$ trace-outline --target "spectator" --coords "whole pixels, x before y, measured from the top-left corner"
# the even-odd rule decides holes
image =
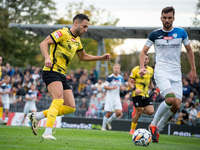
[[[36,89],[40,92],[41,92],[41,88],[42,86],[40,81],[38,80],[37,79],[36,85]]]
[[[73,82],[74,77],[75,78],[74,72],[75,71],[71,70],[69,75],[68,76],[68,80],[70,83]]]
[[[195,107],[193,103],[191,105],[191,109],[189,113],[189,125],[194,125],[194,123],[197,118],[197,109],[196,111]]]
[[[125,96],[128,92],[129,92],[123,84],[121,91],[120,89],[120,96],[123,100]]]
[[[178,125],[183,124],[184,124],[183,119],[183,113],[181,112],[179,113],[178,114],[178,118],[177,118],[175,123]]]
[[[14,75],[15,75],[19,74],[21,78],[23,76],[22,72],[17,65],[14,70]]]
[[[83,72],[80,78],[79,77],[79,82],[81,82],[81,80],[84,80],[85,83],[88,77],[88,75],[87,70],[83,70]]]
[[[101,89],[102,91],[103,87],[102,79],[98,79],[98,81],[95,85],[95,86],[97,90]]]
[[[31,66],[29,65],[27,65],[27,67],[24,71],[24,76],[27,72],[31,73]]]
[[[194,92],[190,92],[189,97],[187,98],[191,98],[194,103],[195,100],[195,96]]]
[[[22,79],[20,75],[18,74],[17,73],[15,80],[15,81],[13,86],[17,87],[18,83],[22,84]],[[15,75],[14,74],[14,76],[15,76]]]
[[[92,84],[95,84],[96,82],[96,77],[93,70],[91,70],[89,75],[88,78],[89,79],[90,79]]]
[[[24,80],[22,84],[23,87],[27,86],[27,87],[29,90],[32,84],[32,82],[31,82],[29,77],[26,76],[25,75]]]
[[[22,88],[22,84],[20,83],[18,83],[17,86],[17,90],[16,95],[19,96],[25,96],[26,94],[26,92],[24,88]]]
[[[180,112],[184,114],[182,114],[183,120],[188,121],[190,108],[189,106],[189,102],[185,102],[184,106],[181,110]]]
[[[33,66],[32,65],[30,73],[33,74],[36,68],[37,67]]]
[[[73,81],[71,82],[70,83],[72,90],[73,93],[75,98],[78,96],[78,90],[77,90],[79,85],[79,81],[78,83],[77,78],[73,78]]]
[[[84,96],[82,99],[82,101],[79,106],[78,108],[79,114],[79,116],[83,116],[81,117],[85,116],[85,114],[88,108],[88,102],[87,104],[86,100]]]
[[[35,83],[36,83],[36,80],[40,78],[39,72],[38,69],[35,69],[32,75],[32,78]]]
[[[199,99],[196,99],[195,102],[195,109],[198,111],[196,112],[200,111],[200,108]]]
[[[6,71],[8,72],[10,69],[10,64],[8,63],[6,63]]]
[[[95,83],[92,84],[95,84],[97,82],[98,78],[98,72],[96,70],[95,66],[93,66],[92,69],[95,76]]]
[[[125,72],[123,78],[124,82],[128,82],[129,74],[128,72]]]
[[[190,92],[191,92],[191,89],[189,85],[189,82],[185,80],[183,83],[183,96],[188,97]]]
[[[75,78],[76,78],[78,82],[79,80],[79,79],[81,76],[81,70],[79,69],[77,69],[75,74]]]
[[[96,106],[97,102],[97,91],[93,91],[93,93],[90,98],[90,105],[93,104],[95,104]]]
[[[84,80],[80,80],[82,81],[78,84],[77,94],[79,94],[76,96],[81,97],[87,96],[86,95],[86,91],[85,84]]]
[[[81,76],[84,72],[84,67],[81,67],[80,72]]]
[[[97,108],[95,104],[91,104],[86,112],[86,117],[92,118],[90,117],[95,118],[97,118],[97,116],[95,116],[95,111],[96,113]]]
[[[190,96],[187,100],[189,104],[189,106],[190,108],[193,103],[194,105],[194,102],[193,102],[191,97]]]
[[[86,97],[89,98],[93,93],[93,91],[91,87],[92,83],[91,85],[91,80],[89,78],[86,82],[85,89],[86,93]]]
[[[4,66],[2,66],[2,74],[1,78],[3,79],[7,74],[6,67]]]
[[[103,103],[102,105],[101,100],[99,97],[97,100],[96,108],[97,108],[96,112],[97,118],[103,117],[105,114],[106,113],[103,109]]]
[[[14,70],[12,66],[10,66],[10,69],[8,70],[8,74],[11,78],[14,74]]]
[[[123,118],[128,118],[128,105],[129,107],[128,103],[130,103],[129,100],[130,102],[129,98],[130,100],[130,95],[128,94],[127,93],[122,101],[122,108]]]
[[[47,90],[46,84],[43,82],[43,83],[40,90],[41,90],[42,97],[43,96],[45,96],[48,91]]]
[[[196,78],[192,86],[194,88],[195,88],[198,93],[200,93],[200,82],[199,78]]]

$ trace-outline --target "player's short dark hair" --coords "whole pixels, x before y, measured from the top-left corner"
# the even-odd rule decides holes
[[[83,14],[77,14],[73,19],[73,24],[77,19],[80,23],[81,22],[84,20],[90,21],[89,20],[89,19],[87,15]]]
[[[165,13],[173,12],[173,17],[175,14],[175,8],[174,10],[173,6],[169,7],[166,7],[162,9],[161,16],[164,12]]]

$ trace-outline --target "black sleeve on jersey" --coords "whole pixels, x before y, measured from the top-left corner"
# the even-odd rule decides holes
[[[51,38],[54,42],[56,45],[56,42],[52,36],[51,34],[50,36]]]
[[[75,51],[78,52],[83,50],[83,49],[82,47],[82,49]]]
[[[155,39],[154,32],[151,32],[149,36],[148,35],[148,39],[150,39],[153,43]]]

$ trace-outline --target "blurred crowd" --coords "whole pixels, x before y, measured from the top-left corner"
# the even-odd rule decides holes
[[[98,73],[93,66],[91,70],[87,70],[82,67],[82,68],[75,70],[70,70],[68,76],[66,76],[73,91],[75,99],[80,99],[76,106],[76,110],[77,116],[84,117],[90,117],[94,118],[103,117],[105,114],[104,107],[106,91],[104,88],[104,83],[106,79],[99,77]],[[38,97],[36,102],[40,102],[42,97],[50,97],[47,89],[45,84],[42,79],[42,67],[37,67],[28,65],[27,68],[21,69],[18,67],[13,67],[8,63],[4,66],[2,66],[2,78],[7,75],[11,76],[10,85],[11,85],[10,100],[11,105],[21,105],[23,108],[25,100],[23,98],[26,94],[30,88],[32,84],[36,84],[37,97]],[[183,92],[182,107],[172,121],[178,124],[184,124],[193,125],[200,116],[199,95],[200,97],[200,82],[198,77],[192,85],[187,75],[182,75],[183,88]],[[124,79],[124,83],[121,91],[120,92],[121,101],[123,109],[123,114],[121,118],[131,119],[131,115],[134,110],[133,103],[131,99],[132,92],[128,85],[129,72],[121,73]],[[156,89],[159,93],[157,97],[149,88],[149,95],[151,99],[155,102],[161,102],[165,99],[160,93],[160,90],[156,86],[155,82],[154,82]]]

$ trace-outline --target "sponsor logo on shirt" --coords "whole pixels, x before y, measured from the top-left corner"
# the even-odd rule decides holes
[[[163,39],[168,40],[172,40],[173,38],[173,36],[164,36]]]
[[[176,33],[172,35],[174,36],[172,37],[177,38],[177,34]]]
[[[61,37],[62,35],[61,31],[58,31],[54,33],[55,38],[57,39]]]
[[[70,39],[75,42],[77,40],[73,37]]]

